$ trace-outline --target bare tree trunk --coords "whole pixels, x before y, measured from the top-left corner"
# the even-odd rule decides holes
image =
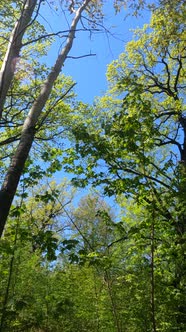
[[[82,12],[87,6],[91,0],[85,0],[81,6],[76,10],[75,15],[70,28],[67,39],[66,44],[59,55],[54,66],[49,74],[47,79],[43,85],[41,89],[40,93],[38,97],[34,103],[24,123],[22,132],[19,144],[13,157],[0,192],[0,236],[1,238],[4,228],[10,209],[11,205],[17,189],[18,184],[24,168],[25,163],[29,154],[32,144],[34,140],[35,132],[35,127],[43,109],[49,97],[54,83],[60,73],[62,67],[72,46],[75,35],[77,25],[81,17]]]
[[[9,90],[11,83],[13,79],[16,66],[16,63],[19,57],[20,52],[22,45],[22,39],[31,19],[32,15],[37,3],[37,0],[25,0],[24,3],[22,12],[19,19],[16,23],[12,32],[9,42],[6,54],[3,61],[0,73],[0,118],[2,117],[2,113],[8,90]]]

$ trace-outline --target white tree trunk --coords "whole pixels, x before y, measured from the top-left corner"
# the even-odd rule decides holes
[[[3,109],[8,91],[9,90],[12,80],[13,79],[17,61],[19,57],[22,44],[22,39],[31,19],[32,15],[37,3],[37,0],[25,0],[23,8],[21,15],[19,19],[16,23],[10,37],[9,43],[7,49],[2,65],[0,73],[0,119],[2,116]]]

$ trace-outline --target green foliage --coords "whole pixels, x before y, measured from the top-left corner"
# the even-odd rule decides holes
[[[68,165],[67,170],[73,169],[79,175],[83,172],[82,185],[90,179],[96,185],[105,184],[105,191],[111,195],[115,193],[130,192],[134,194],[139,187],[145,187],[149,190],[150,185],[162,186],[170,191],[178,191],[180,184],[180,176],[175,177],[178,167],[178,159],[183,160],[184,148],[182,149],[183,140],[182,130],[185,134],[184,106],[185,68],[184,29],[183,29],[185,13],[184,7],[170,11],[169,7],[163,11],[157,10],[153,16],[150,25],[136,32],[135,40],[129,42],[124,53],[108,67],[107,75],[110,85],[109,94],[102,98],[97,106],[97,112],[90,125],[90,118],[73,129],[76,140],[76,154],[69,150],[70,160],[83,157],[87,161],[86,168],[82,169],[81,165],[75,162]],[[170,25],[166,25],[167,14],[171,17]],[[105,171],[99,171],[100,164]],[[109,172],[105,178],[105,172]]]
[[[159,8],[154,11],[150,24],[136,31],[133,40],[127,44],[125,52],[120,55],[119,59],[109,65],[107,75],[110,86],[108,93],[98,101],[94,108],[94,112],[81,123],[72,128],[77,143],[66,152],[69,157],[64,158],[64,163],[69,162],[67,170],[77,174],[73,179],[74,184],[82,187],[89,183],[100,188],[100,184],[104,189],[104,193],[108,195],[124,195],[140,206],[140,211],[134,211],[133,217],[135,221],[126,225],[126,220],[119,242],[126,241],[128,247],[124,257],[129,259],[128,270],[132,269],[132,273],[128,277],[134,290],[138,294],[136,287],[137,279],[136,271],[143,277],[140,279],[141,295],[137,295],[138,299],[145,298],[142,287],[148,287],[149,301],[145,306],[149,315],[149,324],[153,326],[153,330],[169,331],[179,329],[184,332],[185,326],[185,273],[186,269],[184,257],[185,245],[185,223],[186,219],[185,200],[186,196],[185,185],[186,155],[185,86],[185,5],[180,1],[174,9],[167,4],[164,9]],[[140,309],[135,317],[142,317]],[[135,326],[141,322],[136,319]],[[169,24],[166,23],[169,16]]]
[[[58,78],[36,127],[35,140],[32,151],[26,163],[16,198],[12,207],[4,237],[0,244],[0,330],[5,331],[108,332],[185,331],[185,303],[186,266],[183,258],[185,254],[185,178],[186,150],[185,95],[185,12],[184,1],[173,1],[174,7],[167,1],[161,1],[161,6],[154,11],[150,24],[135,33],[133,41],[129,42],[124,53],[108,67],[107,75],[110,86],[108,93],[91,106],[74,102],[73,83],[72,79],[63,75]],[[1,173],[3,174],[20,137],[22,125],[28,110],[40,92],[40,86],[50,70],[43,63],[43,58],[52,42],[52,38],[39,38],[47,32],[37,20],[29,28],[23,42],[26,46],[22,52],[10,93],[7,97],[1,132]],[[66,170],[74,173],[73,183],[82,187],[92,183],[109,196],[116,195],[119,214],[110,207],[98,193],[92,192],[77,203],[72,201],[74,190],[66,183],[48,182],[50,176],[61,170],[64,163]],[[5,29],[5,39],[12,28],[11,15],[17,17],[22,1],[3,2],[0,6],[2,14],[0,29]],[[102,20],[102,2],[93,1],[86,10],[92,27]],[[129,6],[138,11],[146,3],[131,1]],[[69,137],[73,144],[64,153],[63,142]],[[116,12],[124,5],[125,1],[115,1]],[[70,11],[81,2],[72,0]],[[5,53],[5,48],[1,47],[1,59]],[[9,18],[3,18],[6,9]],[[37,40],[35,44],[29,43],[33,39]]]

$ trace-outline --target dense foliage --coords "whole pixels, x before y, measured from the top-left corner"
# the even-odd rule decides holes
[[[141,236],[149,249],[149,253],[142,253],[150,256],[149,261],[151,268],[151,297],[152,322],[153,330],[169,331],[175,330],[179,327],[180,332],[185,330],[186,318],[185,286],[186,282],[185,241],[186,210],[185,206],[186,194],[186,154],[185,71],[186,52],[185,47],[185,7],[183,3],[173,8],[168,6],[163,9],[156,9],[152,16],[150,24],[136,31],[133,40],[127,44],[125,52],[120,55],[119,59],[109,65],[107,75],[110,86],[108,93],[98,101],[94,107],[93,112],[87,113],[87,118],[72,129],[76,139],[76,145],[67,151],[70,157],[65,160],[67,164],[66,169],[77,173],[73,180],[74,184],[84,187],[90,182],[94,186],[103,186],[105,194],[110,196],[123,194],[132,199],[148,213],[148,218],[137,224],[131,231],[137,236]],[[82,168],[82,158],[85,162]],[[169,16],[169,24],[166,23]]]
[[[81,31],[93,32],[102,29],[104,20],[104,1],[18,1],[1,1],[0,8],[1,19],[0,26],[1,47],[0,52],[1,73],[0,78],[0,172],[1,176],[0,205],[0,230],[3,235],[0,244],[0,331],[31,332],[125,332],[169,332],[186,330],[186,153],[185,70],[186,55],[185,40],[185,25],[186,9],[183,1],[163,1],[147,4],[152,11],[151,22],[135,32],[133,38],[126,46],[120,57],[108,66],[107,76],[109,85],[108,92],[91,106],[78,101],[73,91],[74,81],[60,72],[72,46],[78,24]],[[42,23],[39,14],[45,6],[58,11],[71,22],[63,31],[47,32],[47,24]],[[55,38],[62,38],[63,46],[52,69],[45,63],[45,58]],[[146,1],[119,1],[112,1],[117,13],[127,3],[135,15],[146,6]],[[72,181],[57,181],[63,176],[62,169],[72,173]],[[81,188],[88,186],[87,195],[82,197]],[[52,180],[58,170],[56,181]]]

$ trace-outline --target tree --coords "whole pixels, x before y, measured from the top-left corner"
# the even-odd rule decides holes
[[[70,189],[66,184],[56,185],[53,181],[48,187],[42,186],[33,190],[33,195],[24,200],[24,204],[13,211],[4,237],[1,242],[1,261],[0,268],[2,279],[0,284],[1,310],[1,331],[17,330],[36,331],[40,328],[50,331],[80,331],[89,329],[91,331],[105,330],[109,326],[114,326],[113,318],[111,312],[107,287],[104,281],[104,264],[102,265],[106,251],[106,240],[103,234],[107,234],[108,226],[103,218],[99,217],[99,223],[96,214],[99,208],[105,208],[106,204],[98,200],[98,196],[84,198],[84,209],[80,203],[79,208],[71,207],[72,213],[76,218],[77,228],[74,225],[66,212],[70,208],[68,204],[72,203]],[[72,257],[74,249],[72,240],[68,240],[69,235],[76,240],[76,254],[82,255],[82,250],[86,246],[86,254],[80,264],[71,259],[71,263],[68,262],[68,257]],[[95,253],[84,243],[85,237],[94,244]],[[93,225],[94,221],[98,226],[92,225],[95,234],[88,230],[88,222]],[[83,225],[79,221],[80,214],[87,224]],[[79,254],[77,251],[77,238],[79,242]],[[109,300],[109,311],[105,309]],[[102,235],[99,234],[102,229]]]
[[[54,120],[55,113],[47,108],[51,96],[51,92],[55,90],[55,83],[59,76],[63,65],[72,47],[78,23],[82,25],[79,30],[90,31],[96,29],[96,24],[103,20],[103,16],[102,9],[103,5],[103,1],[87,0],[81,3],[78,1],[65,1],[59,3],[59,7],[65,5],[68,9],[69,15],[74,14],[70,27],[66,30],[53,33],[48,33],[43,25],[39,22],[39,15],[42,5],[47,3],[42,0],[26,0],[23,2],[19,0],[11,1],[1,3],[1,10],[2,18],[0,28],[3,32],[2,41],[1,57],[0,94],[0,107],[1,125],[2,129],[7,128],[5,136],[1,142],[3,159],[6,150],[7,144],[14,142],[13,146],[13,150],[7,154],[11,157],[9,161],[10,166],[3,169],[3,181],[0,193],[0,234],[2,234],[9,212],[14,197],[27,159],[34,142],[37,137],[38,130],[42,130],[43,122],[47,123],[48,115],[52,115]],[[27,63],[28,59],[32,58],[33,69],[35,68],[34,53],[42,55],[46,52],[44,45],[51,42],[51,38],[57,36],[65,39],[65,45],[57,58],[53,67],[47,70],[41,60],[39,69],[37,64],[32,77],[25,76],[25,71],[30,71],[31,66]],[[145,1],[131,1],[128,6],[132,8],[132,13],[135,14],[145,5]],[[112,3],[117,12],[122,7],[126,5],[125,1],[116,0]],[[73,88],[73,83],[62,96],[53,103],[52,108],[67,95],[69,91]],[[20,88],[31,79],[33,84],[27,84],[27,90],[19,93]],[[40,71],[40,83],[37,78],[33,79],[33,75],[38,76],[38,71]],[[29,110],[28,114],[21,109],[19,103],[24,104],[24,111]],[[29,91],[33,91],[32,98],[29,98]],[[26,62],[21,58],[24,53]],[[54,2],[50,1],[50,5],[53,6]],[[16,70],[17,66],[19,69],[19,75]],[[9,129],[18,127],[14,131]],[[4,40],[9,42],[4,44]],[[83,18],[82,13],[86,16]],[[160,4],[165,1],[160,1]],[[180,0],[179,4],[183,2]]]
[[[128,43],[126,50],[120,57],[109,66],[107,75],[110,85],[109,93],[101,98],[92,120],[87,116],[88,126],[85,122],[73,128],[76,139],[75,153],[72,149],[68,151],[75,161],[71,166],[77,175],[74,179],[75,184],[83,186],[90,182],[94,185],[103,185],[105,193],[109,195],[122,194],[133,197],[139,204],[145,205],[151,216],[152,225],[151,238],[151,254],[153,260],[154,250],[153,239],[159,234],[159,221],[166,224],[167,233],[170,237],[169,250],[167,246],[167,239],[160,237],[166,249],[166,253],[162,254],[162,262],[165,258],[171,269],[171,275],[170,280],[166,282],[166,290],[172,288],[170,299],[166,301],[170,311],[169,301],[172,301],[172,320],[170,329],[176,328],[185,331],[185,286],[186,264],[184,252],[185,248],[185,226],[186,216],[185,203],[186,193],[185,189],[186,173],[186,122],[184,106],[185,100],[185,28],[185,8],[183,2],[179,2],[173,9],[168,2],[164,9],[160,8],[155,10],[151,19],[151,23],[135,33],[135,39]],[[165,321],[160,329],[164,330],[168,319],[164,317]],[[84,168],[82,168],[82,157],[84,161]],[[157,331],[154,323],[153,331]],[[76,161],[80,159],[81,165]],[[169,16],[169,24],[166,23]],[[68,164],[67,169],[71,168]]]
[[[1,122],[1,174],[7,173],[0,195],[0,218],[2,229],[9,213],[9,222],[1,244],[1,261],[0,268],[3,276],[1,284],[1,330],[28,331],[42,329],[50,331],[123,331],[160,331],[185,330],[185,262],[183,258],[185,247],[185,150],[184,77],[185,54],[184,37],[184,1],[176,1],[173,10],[168,0],[164,11],[156,9],[150,26],[138,32],[136,40],[129,43],[126,51],[119,60],[110,65],[108,75],[111,85],[110,94],[102,98],[97,106],[90,108],[80,102],[76,110],[76,124],[74,128],[72,103],[74,102],[72,90],[74,83],[71,79],[58,74],[72,44],[77,21],[81,19],[81,8],[94,25],[96,12],[100,15],[98,3],[93,1],[77,2],[71,1],[69,10],[75,14],[66,45],[52,70],[35,58],[45,54],[53,38],[36,19],[32,20],[31,1],[3,2],[0,7],[19,19],[14,29],[10,16],[0,23],[5,26],[5,38],[13,32],[7,53],[3,44],[0,58],[7,57],[2,72],[2,79],[11,71],[11,75],[2,87],[2,98],[3,112]],[[61,145],[56,145],[55,139],[67,137],[67,131],[71,126],[76,139],[75,149],[69,149],[70,159],[66,155],[67,171],[71,169],[84,177],[73,182],[84,185],[90,181],[95,185],[103,185],[107,194],[127,195],[128,199],[119,198],[124,210],[121,222],[113,222],[108,208],[95,197],[89,197],[69,214],[60,195],[67,197],[56,184],[40,189],[31,196],[30,188],[38,184],[39,180],[61,169],[59,157],[62,153]],[[20,53],[25,56],[17,64],[19,71],[10,69],[12,57]],[[25,77],[25,68],[29,70],[29,65],[24,62],[31,54],[34,71]],[[20,187],[10,214],[9,209],[19,181]],[[68,239],[64,231],[64,219],[66,226],[68,220]],[[35,8],[36,17],[42,1]],[[170,17],[169,26],[165,18]],[[123,6],[123,0],[116,3]],[[41,99],[41,91],[45,98]],[[27,117],[27,109],[31,110]],[[10,157],[12,161],[9,168]]]
[[[50,266],[50,262],[56,263],[57,257],[57,250],[61,239],[60,234],[64,233],[65,226],[65,222],[59,221],[64,212],[64,208],[72,201],[73,193],[67,181],[57,185],[54,181],[49,184],[43,184],[37,188],[34,188],[31,195],[23,201],[19,199],[19,204],[13,208],[9,217],[9,223],[6,231],[6,235],[1,242],[1,261],[0,270],[3,277],[0,286],[1,308],[0,331],[7,331],[15,327],[17,319],[17,327],[24,329],[42,323],[41,315],[44,315],[43,320],[46,320],[46,316],[39,308],[40,302],[34,307],[33,302],[41,301],[40,299],[47,290],[47,278],[49,274]],[[43,305],[47,308],[47,299]],[[33,291],[34,282],[36,287],[36,291]],[[25,284],[25,289],[21,286]]]
[[[66,183],[58,185],[52,181],[47,187],[43,185],[35,188],[28,198],[25,198],[21,206],[12,209],[5,235],[1,241],[1,257],[0,272],[2,276],[0,286],[1,308],[1,331],[37,331],[41,329],[60,331],[110,331],[143,331],[159,329],[165,331],[172,329],[172,306],[175,302],[171,284],[165,286],[172,278],[172,267],[171,250],[169,250],[169,239],[174,240],[174,235],[166,221],[163,222],[151,205],[147,206],[137,204],[131,199],[118,198],[121,210],[116,223],[111,209],[98,194],[90,194],[74,205],[70,188]],[[152,304],[154,295],[155,312]]]
[[[3,182],[0,194],[0,204],[1,208],[0,212],[1,230],[1,234],[2,234],[7,217],[21,176],[32,145],[36,134],[36,125],[43,109],[48,99],[55,81],[59,75],[64,62],[72,46],[75,35],[75,32],[82,13],[88,6],[91,0],[86,0],[80,5],[78,5],[78,9],[73,8],[74,14],[74,18],[73,20],[67,36],[66,43],[60,54],[57,58],[55,65],[49,72],[36,97],[34,95],[34,101],[29,113],[23,121],[23,127],[20,135],[19,142],[11,159],[11,163]],[[10,43],[5,58],[4,62],[2,65],[2,75],[1,77],[2,81],[1,86],[2,108],[5,102],[5,98],[14,74],[13,61],[16,60],[19,55],[23,35],[30,20],[37,1],[26,1],[20,14],[20,17],[14,28],[10,38]],[[40,6],[41,2],[40,0],[38,6]],[[7,76],[9,80],[5,80]]]
[[[37,0],[32,1],[24,1],[20,16],[14,27],[12,32],[10,38],[6,53],[3,60],[1,69],[0,86],[0,118],[2,115],[3,109],[8,91],[11,85],[16,67],[16,63],[19,57],[22,44],[22,40],[26,30],[30,23],[32,15],[37,4]],[[37,10],[38,12],[41,1],[39,1]],[[19,1],[18,4],[19,6]]]
[[[98,331],[110,331],[115,330],[119,332],[122,331],[122,316],[121,312],[123,307],[122,302],[123,298],[117,284],[118,271],[120,267],[117,260],[114,256],[114,251],[111,250],[112,243],[115,241],[117,232],[112,210],[97,193],[92,193],[81,199],[77,208],[72,210],[69,220],[71,228],[70,239],[62,242],[62,258],[64,254],[69,255],[69,259],[72,264],[79,264],[79,266],[71,268],[74,274],[80,274],[78,279],[82,278],[87,271],[90,277],[86,276],[86,280],[85,287],[79,291],[79,295],[77,300],[83,320],[83,324],[76,318],[82,325],[81,329],[85,330],[90,329]],[[82,295],[90,292],[92,290],[92,303],[88,303],[89,307],[89,313],[91,310],[91,315],[87,323],[87,315],[86,308],[87,302]],[[73,296],[77,292],[73,292]],[[75,277],[73,282],[76,282]]]

